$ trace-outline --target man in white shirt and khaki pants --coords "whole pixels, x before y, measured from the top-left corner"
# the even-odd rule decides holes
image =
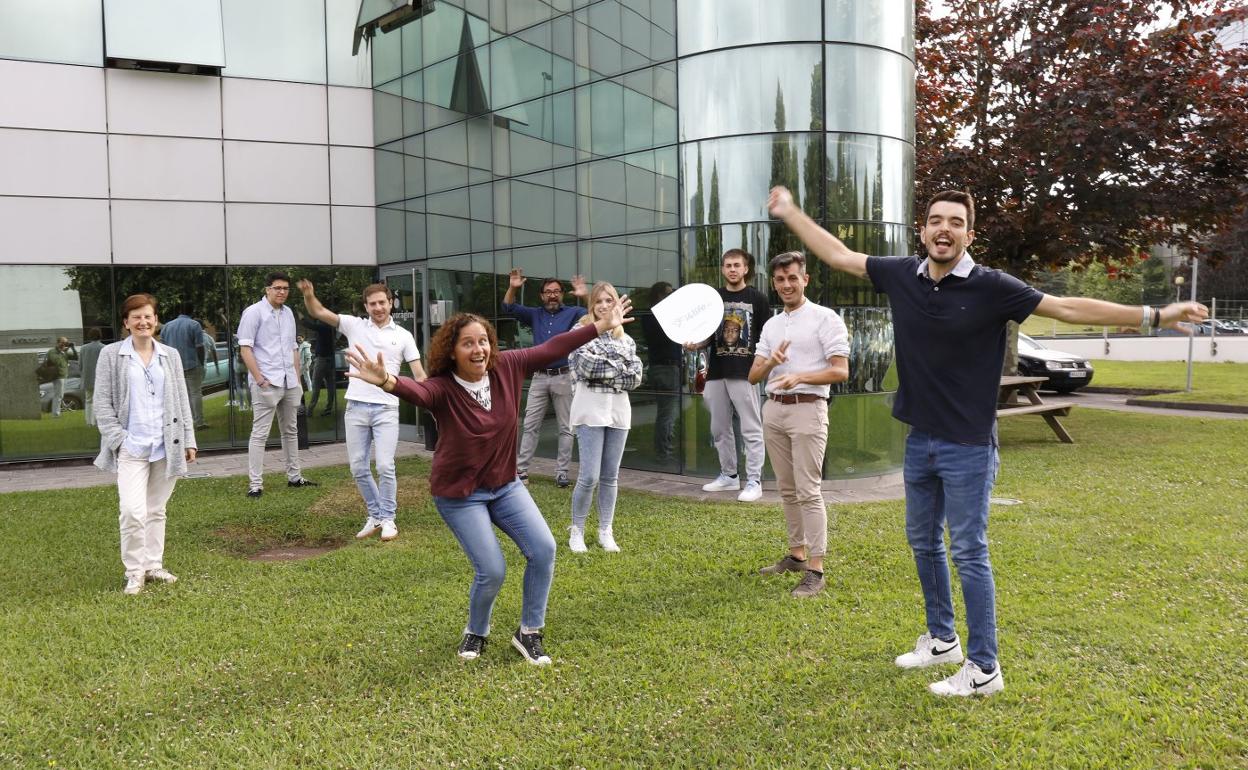
[[[822,470],[827,440],[829,385],[848,379],[849,337],[844,323],[834,311],[806,299],[803,293],[809,281],[803,253],[787,251],[772,258],[769,265],[772,283],[783,304],[783,312],[769,319],[763,327],[748,379],[752,385],[765,380],[767,397],[762,409],[766,451],[776,475],[786,521],[789,554],[759,571],[765,575],[799,572],[804,576],[790,594],[798,598],[814,597],[824,590],[823,562],[827,543],[827,510],[822,494]]]
[[[367,511],[367,521],[355,537],[362,539],[380,531],[383,542],[396,539],[397,483],[395,464],[399,430],[398,397],[358,378],[350,378],[347,391],[344,421],[349,463]],[[313,284],[305,278],[297,283],[308,314],[335,328],[347,338],[349,349],[358,352],[361,347],[372,361],[380,354],[389,373],[397,376],[404,361],[408,362],[417,381],[426,379],[413,335],[392,319],[393,294],[386,284],[374,283],[363,289],[362,296],[369,318],[337,314],[325,308],[316,296]],[[378,476],[374,479],[370,462],[370,449]]]

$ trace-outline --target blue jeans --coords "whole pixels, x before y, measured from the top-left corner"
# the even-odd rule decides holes
[[[576,427],[579,453],[579,470],[578,477],[572,496],[572,517],[574,526],[584,529],[595,488],[598,487],[598,507],[599,529],[609,529],[612,525],[618,492],[618,475],[629,429],[580,425]]]
[[[937,637],[950,638],[955,634],[950,577],[944,546],[944,527],[948,524],[951,551],[961,581],[969,634],[967,644],[968,657],[981,667],[995,666],[997,658],[994,581],[988,552],[987,529],[990,495],[999,465],[996,445],[970,445],[955,443],[912,429],[907,439],[903,468],[906,493],[906,533],[915,561],[924,597],[928,632]]]
[[[351,471],[365,504],[368,516],[381,520],[394,520],[397,508],[397,481],[395,469],[395,457],[399,432],[398,406],[348,400],[344,420],[348,455]],[[370,448],[373,452],[377,473],[375,482],[370,464]]]
[[[503,582],[506,569],[503,553],[491,525],[496,526],[515,542],[527,561],[523,583],[521,626],[529,631],[543,628],[550,586],[553,578],[556,544],[549,528],[525,486],[518,479],[496,489],[478,488],[465,498],[434,497],[435,506],[471,561],[475,574],[470,591],[469,620],[465,631],[481,636],[488,636],[493,605]]]

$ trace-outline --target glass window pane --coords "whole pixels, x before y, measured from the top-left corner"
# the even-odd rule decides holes
[[[104,62],[103,46],[104,42],[102,7],[99,0],[5,0],[3,7],[3,20],[0,24],[0,57],[72,64],[102,66]]]
[[[11,460],[41,457],[93,456],[99,449],[99,433],[84,411],[88,403],[88,385],[93,367],[89,359],[102,345],[86,346],[97,336],[102,343],[114,342],[121,332],[114,320],[111,271],[109,267],[4,266],[0,266],[0,458]],[[51,350],[64,358],[63,377],[39,378],[35,369]],[[58,347],[61,337],[69,343]]]
[[[470,53],[430,66],[424,70],[424,100],[429,105],[456,113],[479,114],[488,111],[490,103],[489,86],[489,52],[487,48],[482,48]],[[426,119],[432,123],[440,124],[453,120],[456,116],[448,115],[432,119],[427,110]]]
[[[498,40],[491,47],[492,91],[495,107],[503,107],[536,98],[553,91],[554,80],[551,47],[551,25],[544,24],[514,36]]]
[[[865,220],[906,224],[913,222],[913,208],[914,147],[908,143],[888,138],[863,135],[829,134],[827,138],[827,217],[832,220]]]
[[[221,0],[225,42],[226,65],[222,72],[223,76],[259,78],[324,84],[326,80],[325,17],[322,7],[308,13],[306,0],[271,0],[262,4],[250,0]]]
[[[434,11],[421,18],[423,62],[427,65],[468,51],[489,41],[488,25],[485,20],[444,2],[435,3]]]
[[[226,63],[222,31],[222,8],[218,0],[184,0],[180,2],[165,0],[104,0],[106,55],[111,58],[205,65],[219,67]]]
[[[388,33],[380,33],[373,37],[368,44],[372,63],[372,81],[375,86],[392,80],[401,76],[404,70],[402,58],[402,28]]]
[[[774,42],[820,40],[821,20],[820,0],[786,0],[782,3],[768,0],[683,0],[678,4],[679,18],[679,54],[684,55],[739,45]]]
[[[825,40],[870,44],[892,49],[913,58],[914,54],[913,30],[915,3],[911,0],[875,0],[869,3],[864,3],[857,0],[826,0],[826,29]]]
[[[326,29],[327,77],[329,85],[355,86],[366,87],[372,84],[369,52],[362,47],[358,55],[352,55],[353,36],[356,8],[358,4],[355,0],[326,0]]]
[[[776,131],[819,130],[822,126],[822,53],[818,45],[784,45],[730,50],[700,55],[680,62],[680,136],[682,141],[736,134]]]
[[[769,219],[765,207],[766,191],[776,185],[784,185],[792,191],[797,202],[812,217],[819,218],[821,206],[818,198],[823,171],[821,136],[809,134],[778,134],[718,139],[684,145],[680,149],[684,171],[685,223],[693,225]]]
[[[901,55],[883,50],[852,45],[832,44],[827,46],[827,130],[879,134],[914,142],[915,72],[913,63]]]
[[[572,33],[575,41],[575,76],[578,83],[616,75],[622,72],[673,58],[675,54],[671,22],[672,8],[671,0],[655,0],[647,12],[647,4],[631,7],[616,0],[603,0],[575,13]]]
[[[580,215],[580,237],[590,237],[646,229],[656,229],[675,226],[677,222],[675,148],[633,154],[577,166]]]

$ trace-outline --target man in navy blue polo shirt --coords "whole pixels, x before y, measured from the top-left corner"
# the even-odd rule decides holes
[[[877,290],[890,296],[899,382],[892,415],[911,427],[905,448],[906,532],[915,560],[926,608],[927,632],[919,637],[914,650],[895,658],[902,669],[964,661],[955,627],[943,530],[948,525],[951,551],[961,581],[968,626],[967,660],[957,673],[928,687],[937,695],[988,695],[1003,690],[1003,676],[997,658],[995,591],[986,536],[990,493],[997,473],[996,404],[1006,345],[1006,324],[1034,314],[1072,323],[1172,328],[1207,317],[1207,308],[1195,302],[1175,303],[1162,308],[1127,306],[1097,300],[1046,295],[1003,272],[976,264],[966,250],[974,238],[974,202],[968,192],[941,191],[930,200],[919,235],[927,256],[872,257],[850,250],[796,207],[787,188],[772,188],[767,205],[821,260],[837,270],[869,279]]]
[[[556,483],[565,488],[569,486],[568,471],[572,454],[573,434],[570,425],[570,409],[572,398],[572,383],[566,358],[549,363],[549,367],[537,371],[531,378],[526,407],[523,431],[517,458],[517,475],[527,484],[529,467],[537,446],[539,432],[549,404],[553,403],[559,426]],[[532,328],[534,346],[542,344],[554,336],[570,330],[587,311],[582,307],[563,305],[563,287],[558,278],[547,278],[542,283],[540,308],[515,304],[516,292],[524,283],[523,272],[517,268],[510,271],[509,284],[500,309]],[[581,276],[573,276],[572,281],[572,294],[579,299],[588,295],[584,280]]]

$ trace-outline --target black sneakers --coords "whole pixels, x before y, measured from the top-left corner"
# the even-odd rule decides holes
[[[567,488],[570,484],[569,478],[566,472],[558,472],[556,475],[556,483],[559,488]]]
[[[482,652],[486,643],[487,638],[466,632],[458,648],[457,653],[460,658],[466,660],[472,660],[478,658]]]
[[[544,650],[542,643],[542,633],[539,631],[527,634],[522,633],[518,628],[511,640],[511,644],[519,651],[530,664],[541,666],[552,664],[552,660]]]
[[[316,487],[320,484],[301,477],[301,478],[292,481],[288,480],[288,487],[296,488],[307,487]]]
[[[264,491],[260,488],[251,488],[247,493],[248,498],[260,498]]]

